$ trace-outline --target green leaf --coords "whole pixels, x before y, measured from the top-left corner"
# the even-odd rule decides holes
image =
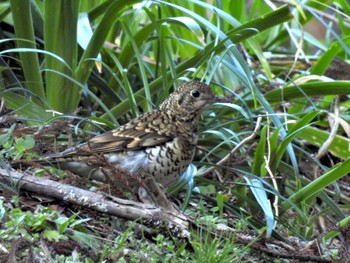
[[[11,108],[9,109],[14,109],[16,113],[22,116],[26,116],[30,118],[32,118],[28,121],[33,124],[40,124],[44,121],[46,121],[52,117],[50,113],[46,112],[45,109],[38,105],[34,102],[30,100],[26,97],[16,93],[12,92],[15,89],[7,89],[7,90],[0,92],[0,94],[4,99],[6,103],[7,107]]]
[[[282,203],[282,208],[286,211],[294,205],[299,205],[302,201],[311,197],[315,197],[326,187],[337,180],[346,175],[347,175],[350,170],[350,159],[347,160],[340,164],[335,166],[330,170],[296,192],[287,200]]]
[[[45,55],[45,65],[47,70],[46,75],[46,91],[48,104],[55,110],[64,113],[69,113],[74,111],[79,103],[81,90],[74,82],[70,81],[70,79],[74,74],[77,62],[77,26],[79,6],[79,1],[55,0],[56,1],[46,0],[44,2],[44,30],[45,50],[50,52],[60,57],[67,64],[63,64],[50,55]],[[67,43],[69,43],[69,48],[67,48]],[[60,72],[60,74],[56,74],[56,72]]]
[[[113,25],[115,21],[119,19],[125,9],[133,7],[131,6],[139,1],[136,0],[117,0],[113,1],[108,1],[109,5],[106,12],[101,19],[97,26],[89,43],[80,60],[77,68],[75,74],[76,80],[83,85],[85,85],[90,75],[92,69],[94,65],[94,60],[99,54],[111,28],[110,25]],[[78,102],[78,98],[73,98],[72,101]]]
[[[10,2],[17,42],[17,47],[22,48],[29,48],[36,49],[36,41],[34,33],[32,17],[30,7],[30,0],[11,0]],[[38,58],[37,54],[30,52],[20,52],[20,56],[22,67],[24,73],[25,79],[25,83],[28,88],[35,96],[32,97],[33,102],[40,106],[43,106],[42,101],[45,100],[45,94],[43,82],[41,75]]]
[[[266,174],[265,161],[264,155],[265,156],[266,141],[267,137],[267,132],[268,126],[264,126],[260,134],[260,139],[257,146],[255,151],[254,158],[252,165],[252,174],[254,174],[258,176],[265,176]],[[261,172],[264,170],[265,170],[265,172]]]
[[[43,233],[43,237],[50,241],[54,241],[57,242],[63,237],[58,231],[54,230],[48,230],[46,229]]]
[[[337,41],[336,41],[330,45],[327,49],[317,60],[310,73],[320,75],[324,74],[324,73],[331,63],[332,61],[342,49],[343,48],[341,44]],[[343,40],[347,43],[349,44],[350,36],[346,36]]]
[[[32,136],[28,135],[24,135],[24,136],[17,139],[16,138],[15,144],[16,142],[15,146],[18,151],[22,152],[29,149],[33,148],[35,145],[35,141]]]
[[[314,111],[309,113],[302,118],[293,125],[291,129],[289,129],[287,134],[280,144],[278,146],[276,150],[277,151],[272,151],[271,164],[271,169],[273,172],[276,171],[277,167],[278,167],[283,155],[294,138],[298,135],[299,131],[300,131],[306,128],[310,123],[319,113],[318,111]]]
[[[280,89],[275,89],[265,94],[265,97],[268,102],[272,104],[275,103],[282,103],[280,102],[299,98],[303,98],[307,95],[308,96],[336,95],[345,95],[350,94],[350,81],[331,81],[329,82],[316,82],[301,84],[294,86],[290,86],[284,87]],[[249,105],[253,105],[253,100],[248,100],[245,102]]]
[[[217,43],[214,41],[210,43],[196,54],[192,57],[180,63],[175,69],[177,75],[180,75],[190,68],[201,66],[213,54],[219,54],[227,49],[225,43],[229,40],[235,43],[239,43],[260,32],[287,21],[293,18],[288,7],[287,6],[283,6],[278,9],[268,14],[259,17],[251,21],[231,30],[226,34],[226,38]],[[149,84],[149,90],[151,95],[153,95],[164,88],[162,85],[164,77],[171,79],[171,74],[170,72],[165,76],[159,77]],[[128,111],[130,106],[129,100],[125,100],[110,110],[117,119]],[[141,103],[145,100],[145,90],[141,89],[134,94],[137,101]],[[251,78],[249,76],[245,78],[241,74],[240,78],[245,82]],[[108,118],[108,114],[103,114],[102,118]],[[149,33],[152,28],[147,28],[147,33]],[[144,31],[142,37],[148,36]],[[131,51],[125,54],[127,57]],[[217,31],[214,27],[213,32]],[[245,61],[241,63],[245,65]]]
[[[308,126],[299,131],[298,132],[297,137],[301,139],[306,141],[308,143],[319,147],[323,145],[326,140],[330,137],[330,133],[327,131],[322,130],[314,127]],[[343,147],[346,145],[350,145],[350,139],[340,135],[336,135],[334,139],[328,148],[328,151],[332,153],[333,155],[343,159],[347,159],[350,157],[350,153],[347,147]]]
[[[224,206],[225,199],[225,195],[221,192],[218,192],[216,196],[217,205],[219,209],[219,212],[220,216],[223,216]]]
[[[263,211],[264,212],[267,226],[266,236],[269,237],[271,236],[275,223],[274,216],[271,205],[270,201],[267,197],[265,189],[261,181],[257,179],[250,179],[246,176],[244,176],[244,178],[249,186],[253,194]]]

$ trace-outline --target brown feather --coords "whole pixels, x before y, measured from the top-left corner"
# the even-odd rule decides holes
[[[92,152],[97,153],[101,153],[118,152],[126,150],[131,150],[133,151],[164,144],[173,140],[175,136],[173,131],[176,130],[167,123],[165,130],[159,129],[159,123],[154,123],[154,118],[159,118],[161,114],[156,115],[148,113],[145,113],[127,124],[118,128],[96,136],[91,139],[87,142],[76,147],[67,150],[60,153],[59,157],[78,155],[88,155]]]

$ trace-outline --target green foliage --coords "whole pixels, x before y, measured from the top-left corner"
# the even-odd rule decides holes
[[[22,157],[26,151],[31,149],[35,146],[35,142],[32,136],[28,135],[25,135],[21,137],[17,138],[14,137],[12,133],[15,128],[14,124],[6,133],[2,134],[0,134],[0,156],[5,159],[10,159],[17,160],[21,158],[23,158]]]
[[[34,213],[28,212],[30,211],[25,212],[18,208],[8,210],[2,214],[7,216],[5,226],[0,231],[1,240],[10,240],[20,236],[27,240],[33,240],[38,241],[40,232],[43,232],[43,237],[50,241],[54,240],[57,241],[61,239],[68,239],[66,231],[69,229],[79,228],[80,224],[87,221],[87,219],[81,220],[77,220],[75,214],[69,218],[59,215],[59,213],[49,208],[39,207]],[[3,213],[6,209],[3,206],[3,201],[0,205]],[[52,228],[51,223],[52,221],[56,227]],[[83,242],[84,238],[79,241]]]
[[[216,237],[211,240],[209,235],[204,237],[196,237],[191,243],[194,249],[194,253],[191,258],[193,260],[196,262],[215,262],[219,263],[224,262],[236,262],[239,260],[241,260],[244,255],[245,249],[239,248],[233,241],[223,237]],[[195,239],[198,238],[198,240]]]
[[[14,108],[25,116],[35,118],[39,121],[51,117],[44,111],[48,109],[70,114],[75,109],[81,99],[87,100],[81,96],[94,90],[94,85],[87,86],[89,77],[94,74],[93,67],[104,57],[102,67],[108,71],[105,78],[96,81],[107,88],[99,90],[105,95],[103,101],[98,102],[102,108],[104,104],[114,106],[110,111],[118,117],[130,109],[136,116],[136,99],[146,111],[151,109],[151,95],[160,90],[162,86],[166,88],[175,83],[169,80],[184,75],[189,68],[206,68],[214,58],[213,55],[220,54],[227,46],[237,57],[226,56],[235,62],[239,55],[231,41],[239,42],[257,33],[289,19],[290,15],[286,7],[229,30],[226,35],[207,20],[203,11],[210,5],[197,1],[193,1],[204,16],[199,16],[195,11],[187,10],[182,6],[174,3],[160,1],[152,4],[146,2],[135,5],[138,1],[106,1],[99,5],[78,5],[78,1],[71,2],[61,1],[44,1],[43,5],[33,1],[11,1],[12,8],[17,11],[13,15],[18,48],[10,51],[17,51],[23,58],[22,68],[26,79],[23,86],[23,95],[18,94],[18,90],[7,90],[2,93],[9,107]],[[111,30],[124,33],[118,38],[120,53],[111,52],[108,48],[102,48],[105,41],[111,39]],[[239,80],[246,82],[250,74],[242,59],[237,59],[240,69],[231,68]],[[35,37],[42,38],[44,50],[35,48]],[[44,69],[39,68],[40,53],[44,54]],[[221,19],[229,16],[221,10],[214,8]],[[141,83],[133,82],[129,79],[133,74],[140,77]],[[19,104],[22,96],[30,98],[32,102]],[[78,18],[81,8],[88,9],[87,16],[83,14]],[[123,102],[127,97],[132,103],[127,106]],[[135,94],[140,83],[144,88]],[[40,79],[42,70],[45,74],[45,80]],[[34,10],[37,19],[31,20]],[[6,50],[0,53],[5,56],[10,50]],[[85,30],[76,31],[77,25]],[[208,39],[204,41],[205,34],[209,34]],[[181,61],[176,66],[174,59]],[[82,56],[77,57],[78,48]],[[65,10],[66,14],[62,14],[59,10]],[[117,22],[118,27],[110,26]],[[161,39],[155,41],[157,34]],[[198,77],[202,79],[203,70]],[[95,30],[88,30],[95,25]],[[177,53],[177,59],[172,56]],[[177,34],[180,38],[173,38]],[[24,64],[28,60],[30,65]],[[249,31],[248,28],[257,28]],[[23,17],[30,19],[24,21]],[[70,48],[66,47],[70,42]]]

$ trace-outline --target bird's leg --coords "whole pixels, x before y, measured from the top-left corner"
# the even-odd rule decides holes
[[[168,212],[175,214],[177,214],[178,210],[174,207],[173,203],[167,198],[164,191],[161,187],[155,180],[153,176],[145,171],[141,168],[139,171],[139,173],[141,177],[144,181],[145,189],[155,205],[164,209]]]

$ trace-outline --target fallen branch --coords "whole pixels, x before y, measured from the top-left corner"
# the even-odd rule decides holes
[[[141,219],[148,224],[158,226],[166,222],[166,228],[168,228],[178,236],[184,238],[189,236],[188,230],[189,226],[189,221],[187,217],[177,210],[167,211],[162,208],[150,205],[114,197],[109,201],[106,195],[91,192],[69,185],[44,178],[22,174],[12,169],[6,169],[0,168],[0,182],[7,184],[14,184],[18,185],[20,189],[51,197],[74,204],[90,208],[94,210],[130,220],[137,220]]]

